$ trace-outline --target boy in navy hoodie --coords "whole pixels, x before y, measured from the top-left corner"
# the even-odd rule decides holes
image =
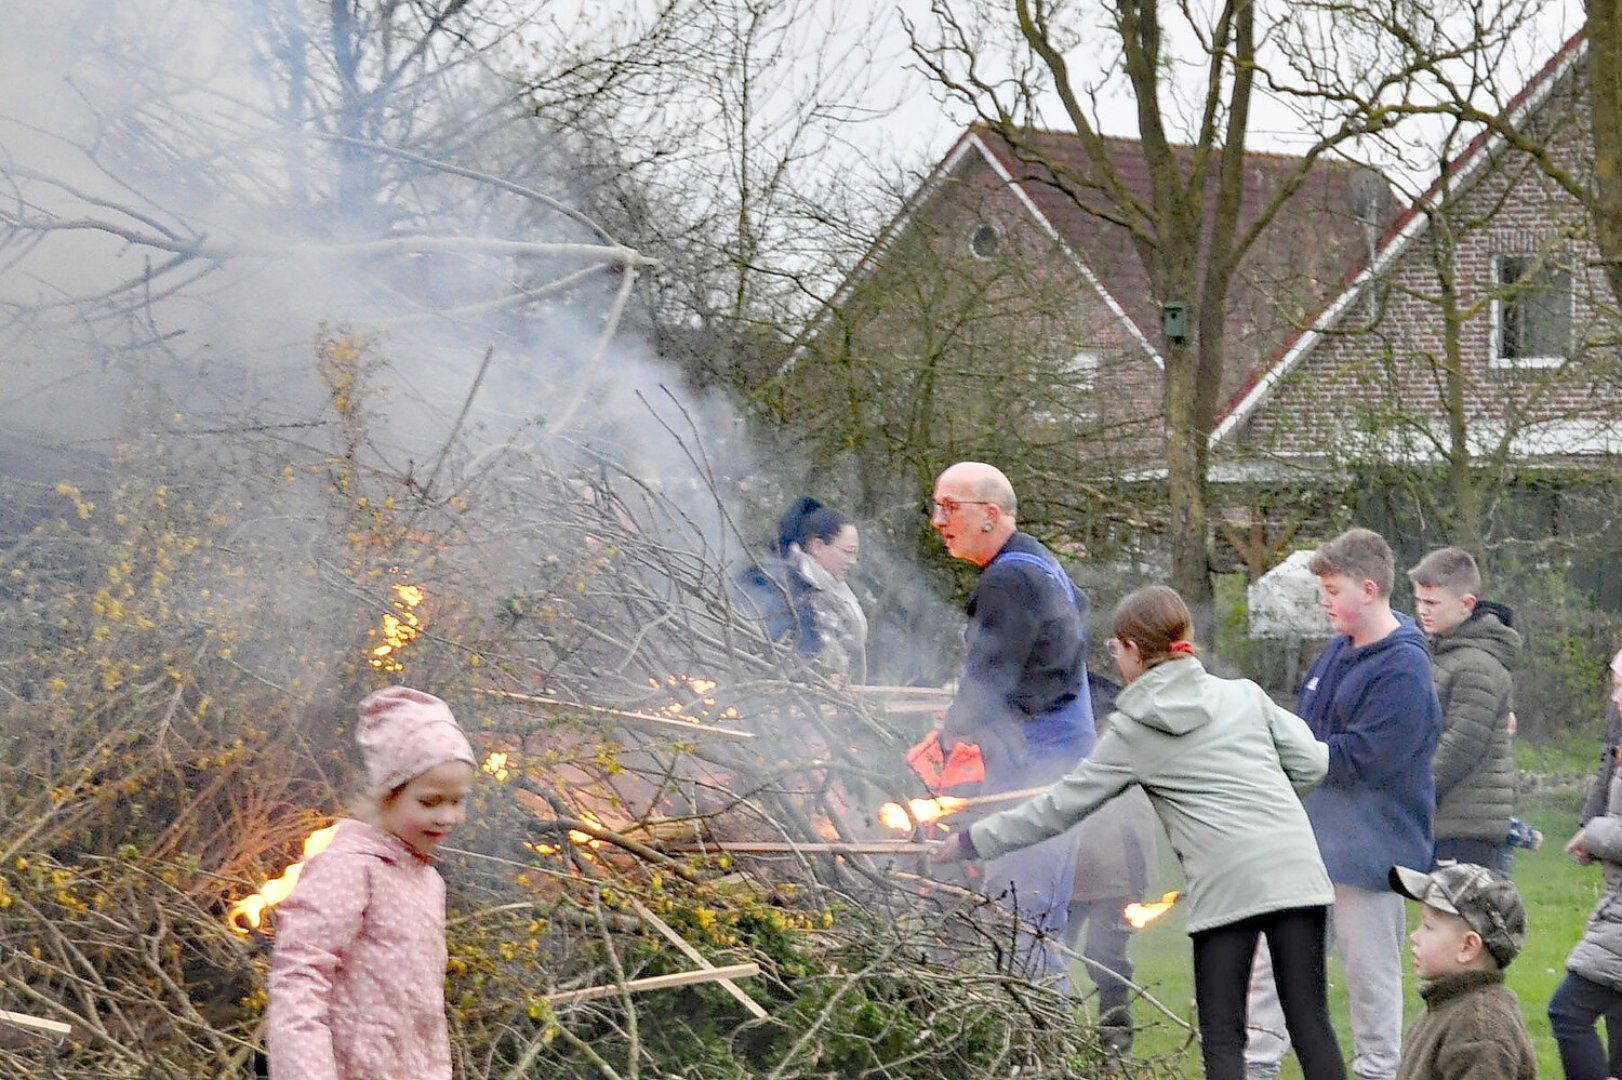
[[[1440,733],[1441,717],[1424,636],[1412,619],[1389,608],[1395,562],[1386,541],[1373,531],[1355,527],[1319,547],[1308,567],[1320,581],[1321,601],[1334,634],[1310,667],[1301,686],[1296,711],[1330,749],[1327,778],[1303,799],[1336,894],[1330,927],[1347,983],[1354,1051],[1352,1073],[1361,1080],[1393,1080],[1401,1046],[1405,918],[1403,898],[1389,888],[1390,865],[1429,866],[1431,861],[1434,790],[1431,768]],[[1247,1065],[1251,1076],[1275,1076],[1287,1044],[1268,965],[1258,961],[1252,987]]]

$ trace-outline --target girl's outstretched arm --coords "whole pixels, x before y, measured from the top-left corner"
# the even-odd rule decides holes
[[[979,857],[990,858],[1034,844],[1064,832],[1137,781],[1137,774],[1125,743],[1113,728],[1098,743],[1091,757],[1081,760],[1070,774],[1054,784],[1046,791],[1013,808],[976,822],[970,829],[972,847]]]

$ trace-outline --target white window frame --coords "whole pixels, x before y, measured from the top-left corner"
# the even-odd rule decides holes
[[[1095,351],[1084,349],[1076,352],[1071,359],[1069,365],[1073,373],[1084,378],[1086,391],[1092,392],[1096,390],[1098,373],[1102,363],[1102,356]]]
[[[1491,307],[1491,325],[1489,366],[1496,369],[1541,368],[1556,367],[1568,361],[1569,355],[1528,356],[1511,358],[1503,356],[1503,315],[1507,300],[1501,295],[1495,295]],[[1576,315],[1576,277],[1571,271],[1552,264],[1546,255],[1542,265],[1543,272],[1560,272],[1566,275],[1568,286],[1568,351],[1575,339]],[[1537,260],[1538,255],[1514,252],[1498,252],[1491,256],[1492,283],[1495,291],[1503,288],[1502,271],[1504,261],[1510,259]]]
[[[978,222],[971,231],[966,242],[966,246],[971,256],[978,260],[987,261],[994,260],[1002,255],[1002,233],[997,227],[987,222]],[[976,247],[976,241],[981,235],[983,231],[989,235],[991,249],[989,253],[983,253]]]

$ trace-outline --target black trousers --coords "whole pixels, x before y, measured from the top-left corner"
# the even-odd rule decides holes
[[[1194,954],[1195,991],[1206,1080],[1244,1080],[1248,982],[1259,935],[1265,934],[1271,951],[1280,1004],[1305,1080],[1345,1080],[1346,1069],[1326,1005],[1326,907],[1314,906],[1268,913],[1192,935]]]

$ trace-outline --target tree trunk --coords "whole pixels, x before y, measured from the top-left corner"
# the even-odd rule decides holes
[[[1594,158],[1590,197],[1595,240],[1612,294],[1622,303],[1622,10],[1622,0],[1588,0],[1588,40],[1587,77]]]
[[[1450,228],[1433,220],[1431,228],[1436,234],[1447,227],[1448,232],[1435,261],[1438,272],[1443,322],[1443,402],[1448,432],[1446,455],[1450,500],[1454,517],[1451,533],[1452,542],[1481,560],[1485,554],[1482,530],[1481,495],[1473,473],[1473,456],[1466,428],[1466,395],[1467,383],[1461,345],[1465,316],[1461,309],[1455,274],[1454,251]]]
[[[1207,545],[1207,523],[1202,456],[1204,436],[1196,424],[1198,375],[1193,347],[1189,342],[1171,343],[1167,354],[1165,410],[1167,478],[1174,585],[1192,607],[1205,608],[1212,596]]]

